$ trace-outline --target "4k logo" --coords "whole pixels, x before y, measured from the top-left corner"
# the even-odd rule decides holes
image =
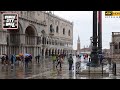
[[[105,11],[105,16],[112,16],[113,12],[111,11]]]
[[[5,29],[18,29],[18,14],[16,13],[3,13],[2,16],[2,28]]]

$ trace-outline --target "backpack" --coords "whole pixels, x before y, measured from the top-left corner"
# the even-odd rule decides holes
[[[73,58],[70,57],[68,60],[69,63],[73,63]]]

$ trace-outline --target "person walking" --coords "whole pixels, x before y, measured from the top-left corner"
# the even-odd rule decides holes
[[[2,56],[1,60],[2,62],[1,61],[2,65],[5,64],[5,56]]]
[[[6,64],[10,65],[9,64],[9,59],[7,54],[6,56]]]
[[[39,64],[40,56],[40,55],[38,55],[38,62]]]
[[[53,65],[55,65],[56,57],[57,56],[53,54],[52,57]]]
[[[30,58],[31,57],[27,56],[25,58],[25,67],[28,67],[28,64],[30,60]]]
[[[14,65],[16,61],[16,57],[17,56],[13,55],[11,57],[11,64]]]
[[[38,60],[38,56],[35,56],[36,62],[37,64]]]
[[[63,60],[61,56],[60,54],[57,60],[57,62],[56,69],[59,64],[60,66],[60,70],[62,67],[61,63],[62,65],[62,60]]]
[[[32,63],[32,56],[31,53],[28,57],[30,62]]]
[[[69,70],[72,70],[73,60],[71,53],[69,59],[68,57],[69,66]]]

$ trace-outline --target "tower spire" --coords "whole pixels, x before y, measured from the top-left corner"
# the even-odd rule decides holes
[[[80,39],[78,34],[78,42],[80,42]]]
[[[80,51],[80,39],[78,34],[77,46],[77,51],[81,52]]]

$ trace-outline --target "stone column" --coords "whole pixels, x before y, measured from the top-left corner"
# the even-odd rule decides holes
[[[47,49],[47,56],[49,56],[49,49]]]
[[[41,40],[41,45],[42,43],[42,37],[40,38]]]
[[[40,52],[40,56],[42,56],[42,48],[41,46]]]
[[[52,51],[53,51],[51,48],[51,54],[52,56]]]
[[[114,44],[112,43],[111,42],[110,47],[111,58],[113,58],[114,48]]]
[[[34,47],[34,58],[36,55],[36,47]]]
[[[22,48],[22,54],[24,54],[24,50],[23,47],[25,46],[20,47]]]
[[[46,45],[46,38],[44,36],[44,45]]]
[[[67,52],[67,57],[69,53],[68,54],[68,49]]]
[[[7,46],[5,44],[5,52],[7,55]]]
[[[39,53],[39,47],[37,47],[37,56]]]
[[[34,47],[36,48],[36,52],[35,50],[36,53],[35,56],[38,55],[38,47]]]
[[[11,47],[9,45],[9,53],[11,56]]]
[[[56,50],[56,54],[58,54],[57,49]]]
[[[45,59],[45,53],[46,49],[44,47],[44,54],[43,55]]]
[[[53,51],[53,54],[55,54],[55,48]]]
[[[46,39],[46,46],[47,44],[47,37]]]
[[[0,45],[0,51],[1,49],[0,53],[2,56],[2,45]]]
[[[25,37],[26,36],[22,34],[21,36],[20,34],[20,43],[24,45],[27,44],[27,40],[26,42],[27,38]],[[26,38],[26,39],[25,40],[25,38]]]
[[[25,54],[26,52],[26,48],[28,48],[24,46],[23,48],[24,52]]]
[[[42,52],[41,50],[42,50],[40,46],[40,50],[39,48],[40,52],[39,50],[40,57]]]

